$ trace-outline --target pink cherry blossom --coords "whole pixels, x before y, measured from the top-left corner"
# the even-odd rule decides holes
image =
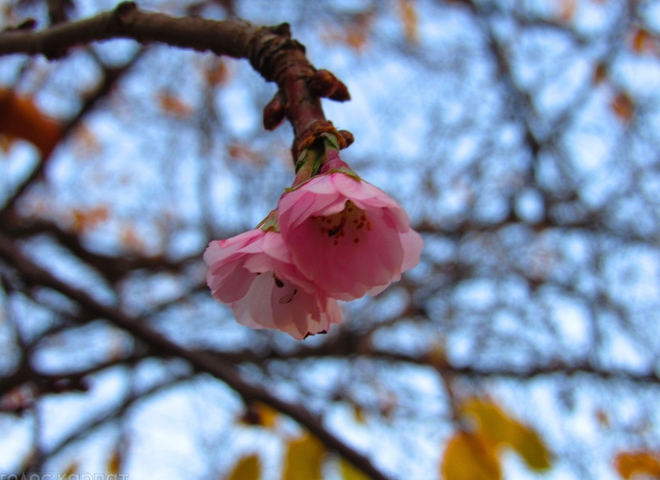
[[[257,329],[268,328],[282,330],[297,339],[303,339],[308,335],[327,331],[332,323],[341,323],[341,312],[336,300],[329,298],[316,290],[314,284],[303,277],[292,263],[290,253],[279,233],[255,229],[225,240],[211,242],[204,254],[204,259],[209,267],[206,279],[214,297],[230,306],[239,324]]]
[[[400,205],[382,191],[351,173],[346,164],[340,161],[335,151],[332,159],[338,170],[323,167],[324,174],[313,177],[282,196],[278,206],[280,232],[291,253],[295,266],[321,290],[331,297],[343,300],[351,300],[362,297],[367,293],[375,295],[381,292],[391,283],[400,279],[401,273],[419,263],[423,242],[421,236],[411,229],[407,215]]]

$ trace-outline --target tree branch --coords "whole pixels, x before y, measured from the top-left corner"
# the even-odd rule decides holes
[[[101,304],[84,291],[72,287],[37,265],[24,255],[9,238],[0,233],[0,256],[17,269],[28,281],[52,288],[75,301],[88,310],[108,320],[147,344],[156,352],[185,359],[192,364],[195,370],[208,373],[220,380],[239,393],[246,403],[257,401],[261,402],[292,418],[320,439],[330,450],[334,450],[374,480],[387,480],[386,476],[375,467],[368,458],[357,452],[324,427],[321,420],[301,406],[281,400],[259,386],[253,385],[245,381],[234,368],[218,361],[212,357],[203,353],[190,351],[166,338],[143,322],[139,322],[112,306]]]
[[[246,58],[250,40],[257,29],[244,21],[217,21],[198,18],[174,18],[158,13],[147,13],[139,11],[134,2],[122,2],[112,11],[101,13],[91,18],[61,24],[39,31],[13,30],[6,31],[0,35],[0,55],[22,53],[30,55],[42,54],[51,59],[61,58],[72,47],[115,38],[133,39],[141,43],[159,42],[200,51],[212,51],[218,55],[225,55],[237,58]]]
[[[277,83],[279,91],[264,112],[264,125],[269,129],[275,128],[284,117],[288,118],[294,128],[295,136],[293,151],[295,162],[300,151],[308,147],[324,132],[338,133],[331,123],[326,120],[320,102],[320,97],[327,97],[339,101],[349,100],[350,96],[346,87],[329,72],[322,70],[317,71],[306,57],[304,45],[291,38],[290,26],[286,23],[271,27],[257,27],[241,20],[219,21],[194,17],[177,18],[158,13],[147,13],[139,10],[134,2],[123,2],[113,10],[99,14],[91,18],[58,25],[40,31],[10,30],[0,34],[0,55],[21,53],[31,55],[42,54],[51,59],[61,58],[72,47],[93,42],[119,38],[132,39],[144,44],[158,42],[202,52],[211,51],[217,55],[248,59],[252,65],[266,80]],[[348,147],[347,137],[337,134],[341,147]]]

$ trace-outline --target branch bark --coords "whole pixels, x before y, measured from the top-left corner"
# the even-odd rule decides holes
[[[132,39],[143,44],[158,42],[173,46],[192,49],[201,52],[210,51],[217,55],[248,59],[253,67],[268,81],[276,82],[279,89],[275,99],[282,102],[282,110],[265,110],[264,123],[270,130],[279,124],[278,119],[286,117],[293,126],[295,134],[293,149],[294,163],[301,150],[313,144],[320,134],[327,132],[337,133],[333,125],[325,119],[320,100],[322,96],[341,101],[349,100],[350,96],[346,87],[331,74],[324,70],[317,71],[306,57],[304,46],[291,37],[289,25],[285,23],[269,27],[258,27],[241,20],[219,21],[195,17],[175,18],[164,14],[143,12],[132,2],[123,2],[113,10],[99,14],[91,18],[58,25],[39,31],[20,29],[8,30],[0,34],[0,55],[21,53],[31,55],[42,54],[51,59],[61,58],[73,47],[94,42],[119,38]],[[337,134],[340,146],[346,147],[347,143],[343,135]]]

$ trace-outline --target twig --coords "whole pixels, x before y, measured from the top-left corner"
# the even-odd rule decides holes
[[[9,238],[0,233],[0,256],[15,267],[28,281],[52,288],[77,302],[84,308],[108,320],[144,342],[156,352],[166,355],[179,357],[188,361],[198,371],[209,373],[229,386],[242,396],[246,402],[259,401],[292,418],[316,436],[330,449],[335,451],[374,480],[387,480],[386,476],[375,467],[368,458],[357,452],[325,428],[320,419],[301,406],[284,401],[260,387],[246,382],[232,366],[220,363],[211,356],[198,352],[191,351],[169,340],[143,322],[139,322],[114,307],[99,303],[84,291],[77,289],[58,279],[49,272],[41,268],[24,255]]]
[[[338,133],[325,118],[319,97],[327,97],[341,102],[350,98],[347,88],[328,71],[315,69],[306,57],[304,46],[292,38],[289,25],[285,23],[269,27],[258,27],[241,20],[218,21],[196,17],[172,17],[164,14],[143,12],[132,2],[123,2],[114,9],[83,20],[61,24],[39,31],[20,29],[6,31],[0,35],[0,55],[21,53],[31,55],[42,54],[51,59],[61,58],[72,47],[98,41],[120,38],[132,39],[143,44],[158,42],[202,52],[211,51],[217,55],[248,59],[252,65],[266,80],[277,83],[279,90],[264,112],[264,124],[267,129],[274,129],[285,116],[292,124],[295,134],[293,153],[295,162],[300,151],[308,147],[324,132]],[[337,134],[340,146],[347,147],[349,135]]]

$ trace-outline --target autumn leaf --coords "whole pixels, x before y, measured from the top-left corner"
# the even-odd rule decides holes
[[[653,478],[660,478],[660,465],[659,456],[656,452],[640,451],[622,452],[617,455],[615,459],[615,467],[623,479],[630,479],[637,475],[647,475]]]
[[[620,92],[611,100],[610,106],[614,113],[622,120],[627,122],[631,121],[634,115],[635,111],[635,106],[633,100],[624,92]]]
[[[610,426],[610,420],[609,416],[606,411],[602,409],[598,409],[596,412],[596,419],[600,426],[604,428],[609,428]]]
[[[256,164],[260,164],[264,162],[264,161],[260,153],[250,148],[244,144],[240,143],[231,143],[227,148],[228,153],[232,159],[241,161],[245,161]]]
[[[320,480],[322,477],[321,469],[324,456],[326,452],[325,448],[321,442],[310,434],[306,434],[301,437],[290,442],[288,446],[286,455],[283,480]]]
[[[562,21],[566,22],[571,21],[574,16],[577,9],[577,0],[559,0],[559,16]]]
[[[259,480],[261,472],[261,467],[258,456],[256,454],[252,454],[241,459],[237,464],[232,472],[227,478],[227,480]]]
[[[4,135],[0,134],[0,150],[1,150],[5,153],[6,153],[10,150],[13,140],[12,138],[6,135]]]
[[[340,469],[343,480],[370,480],[370,477],[366,476],[363,472],[359,470],[345,459],[341,458],[339,462]]]
[[[404,32],[406,40],[409,44],[415,44],[419,41],[418,34],[418,19],[416,7],[413,0],[399,0],[399,15],[404,28]]]
[[[637,29],[633,32],[632,41],[632,49],[637,53],[641,53],[647,50],[653,50],[655,45],[655,39],[647,30],[643,29]]]
[[[353,403],[352,406],[353,406],[353,410],[355,421],[360,424],[365,424],[366,422],[364,410],[361,405],[357,404],[358,403]]]
[[[109,214],[108,208],[104,206],[101,206],[85,210],[73,209],[72,213],[73,217],[73,229],[75,233],[79,234],[83,232],[94,228],[101,223],[107,221]]]
[[[460,431],[452,436],[448,443],[442,464],[442,479],[447,480],[501,480],[501,468],[494,447],[480,435],[468,432]]]
[[[122,229],[121,242],[126,248],[132,251],[142,251],[145,249],[145,245],[137,233],[135,229],[131,225],[127,225]]]
[[[594,72],[593,80],[595,84],[599,84],[600,83],[607,78],[608,75],[607,70],[607,66],[601,63],[599,63],[596,67],[595,71]]]
[[[230,77],[230,71],[226,63],[220,58],[213,58],[211,62],[207,64],[204,69],[204,75],[207,82],[210,85],[218,86],[226,84]]]
[[[472,399],[464,404],[461,409],[461,413],[473,417],[477,423],[479,433],[491,444],[496,448],[502,446],[509,446],[518,452],[532,469],[539,471],[550,469],[550,455],[537,433],[528,427],[511,418],[494,403],[477,399]]]
[[[245,413],[241,416],[240,421],[245,424],[259,426],[269,428],[274,426],[279,416],[279,412],[276,410],[260,402],[252,402],[247,407]]]
[[[5,142],[19,138],[29,142],[39,149],[43,157],[47,157],[59,141],[61,133],[61,127],[56,121],[45,115],[36,107],[30,98],[16,95],[12,90],[0,89],[0,135],[5,136]]]
[[[99,153],[101,149],[101,144],[94,133],[85,124],[81,124],[75,128],[73,138],[74,142],[73,147],[78,158],[89,157]]]
[[[372,14],[369,12],[354,15],[353,17],[345,22],[339,30],[330,26],[326,27],[326,31],[322,35],[325,42],[330,44],[335,43],[342,43],[350,47],[357,52],[362,52],[367,44],[372,27]]]
[[[107,464],[107,473],[113,475],[117,475],[121,469],[122,459],[121,447],[118,444],[113,450]]]
[[[75,461],[70,463],[64,471],[64,472],[59,475],[61,479],[67,479],[72,476],[76,473],[79,467],[79,465],[77,461]]]
[[[192,112],[192,107],[176,96],[168,92],[161,92],[159,95],[159,102],[161,110],[165,113],[175,117],[184,118],[189,116]]]

